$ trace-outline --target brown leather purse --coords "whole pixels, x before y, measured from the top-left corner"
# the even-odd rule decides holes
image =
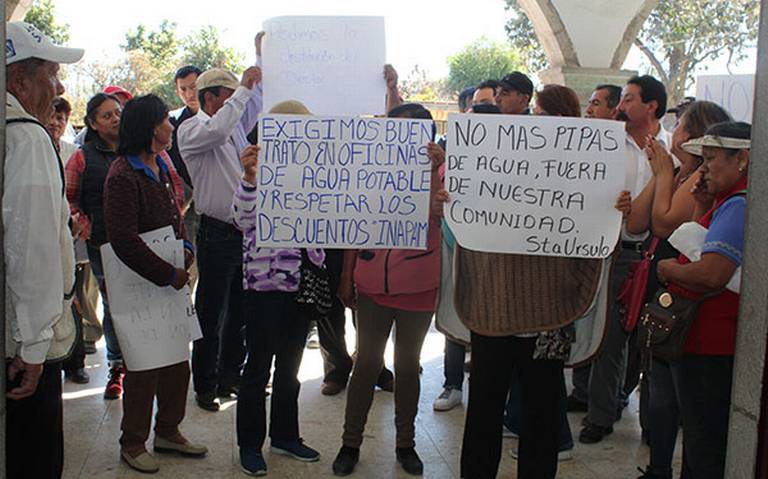
[[[696,300],[685,298],[678,294],[673,293],[666,288],[660,288],[656,293],[653,300],[645,305],[638,325],[638,342],[649,367],[651,356],[667,361],[674,361],[682,356],[689,329],[695,319],[700,302],[712,294]]]

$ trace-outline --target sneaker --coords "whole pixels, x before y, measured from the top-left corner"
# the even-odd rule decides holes
[[[320,456],[319,452],[308,446],[303,443],[303,439],[299,438],[298,440],[287,441],[271,440],[271,453],[288,456],[303,462],[314,462],[318,461]]]
[[[396,457],[397,461],[408,474],[421,476],[423,473],[423,464],[414,448],[396,448]]]
[[[65,378],[70,380],[72,382],[78,384],[86,384],[90,382],[90,377],[83,367],[78,369],[67,371],[65,371]]]
[[[125,373],[124,367],[120,366],[115,366],[110,369],[108,382],[106,385],[104,395],[104,399],[111,400],[119,399],[122,395],[123,391],[123,377]]]
[[[569,461],[573,459],[572,449],[567,449],[558,452],[558,462],[562,462]],[[512,458],[516,460],[518,459],[518,448],[513,448],[508,452]]]
[[[506,425],[502,425],[502,437],[505,438],[511,438],[518,439],[519,435],[515,432],[506,427]]]
[[[267,466],[260,450],[254,447],[240,447],[240,461],[241,469],[245,474],[253,476],[263,476],[267,475]]]
[[[586,420],[584,427],[581,431],[579,437],[579,442],[586,444],[594,444],[603,440],[603,438],[613,432],[613,427],[611,426],[605,427],[594,424]]]
[[[462,402],[462,391],[454,388],[445,388],[439,396],[434,400],[433,409],[436,411],[448,411],[463,403]]]
[[[355,448],[344,446],[342,446],[333,463],[332,468],[334,475],[339,476],[346,476],[352,473],[359,460],[359,455],[360,451],[359,448]]]
[[[567,396],[566,401],[566,408],[567,412],[588,412],[588,404],[585,402],[575,397],[572,394]]]

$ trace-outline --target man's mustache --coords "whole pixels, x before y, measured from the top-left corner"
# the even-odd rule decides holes
[[[616,120],[625,122],[629,121],[629,119],[625,112],[621,111],[619,111],[616,116]]]

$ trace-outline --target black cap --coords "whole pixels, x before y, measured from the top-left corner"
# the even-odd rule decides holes
[[[521,72],[515,71],[505,76],[499,81],[499,85],[502,89],[509,90],[513,90],[532,97],[533,93],[533,84],[529,77]]]

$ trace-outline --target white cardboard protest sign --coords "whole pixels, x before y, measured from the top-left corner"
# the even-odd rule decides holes
[[[755,79],[755,74],[744,74],[740,75],[699,75],[696,80],[696,99],[710,101],[718,104],[728,111],[736,121],[752,122],[754,101]]]
[[[258,198],[254,209],[257,213],[257,245],[264,247],[297,247],[395,249],[426,249],[431,175],[431,163],[426,153],[426,146],[433,138],[433,124],[429,120],[382,118],[320,117],[288,115],[272,115],[261,118],[259,124],[259,140],[260,148],[257,182]]]
[[[172,365],[189,359],[189,343],[202,337],[191,297],[191,291],[187,286],[178,291],[171,287],[159,287],[134,272],[116,256],[110,244],[104,244],[101,250],[112,318],[127,368],[133,371],[140,371]],[[184,267],[183,242],[177,239],[170,226],[140,235],[147,245],[160,257],[177,267]]]
[[[272,18],[264,22],[263,75],[264,111],[268,112],[275,104],[287,100],[298,100],[305,104],[315,115],[339,115],[380,114],[384,112],[386,86],[383,77],[383,68],[386,60],[384,17],[344,16],[284,16]]]
[[[461,246],[472,250],[503,253],[590,258],[604,258],[610,255],[618,238],[622,218],[614,205],[625,184],[626,154],[624,124],[614,121],[541,116],[456,114],[449,115],[445,185],[451,199],[444,207],[444,218]]]

